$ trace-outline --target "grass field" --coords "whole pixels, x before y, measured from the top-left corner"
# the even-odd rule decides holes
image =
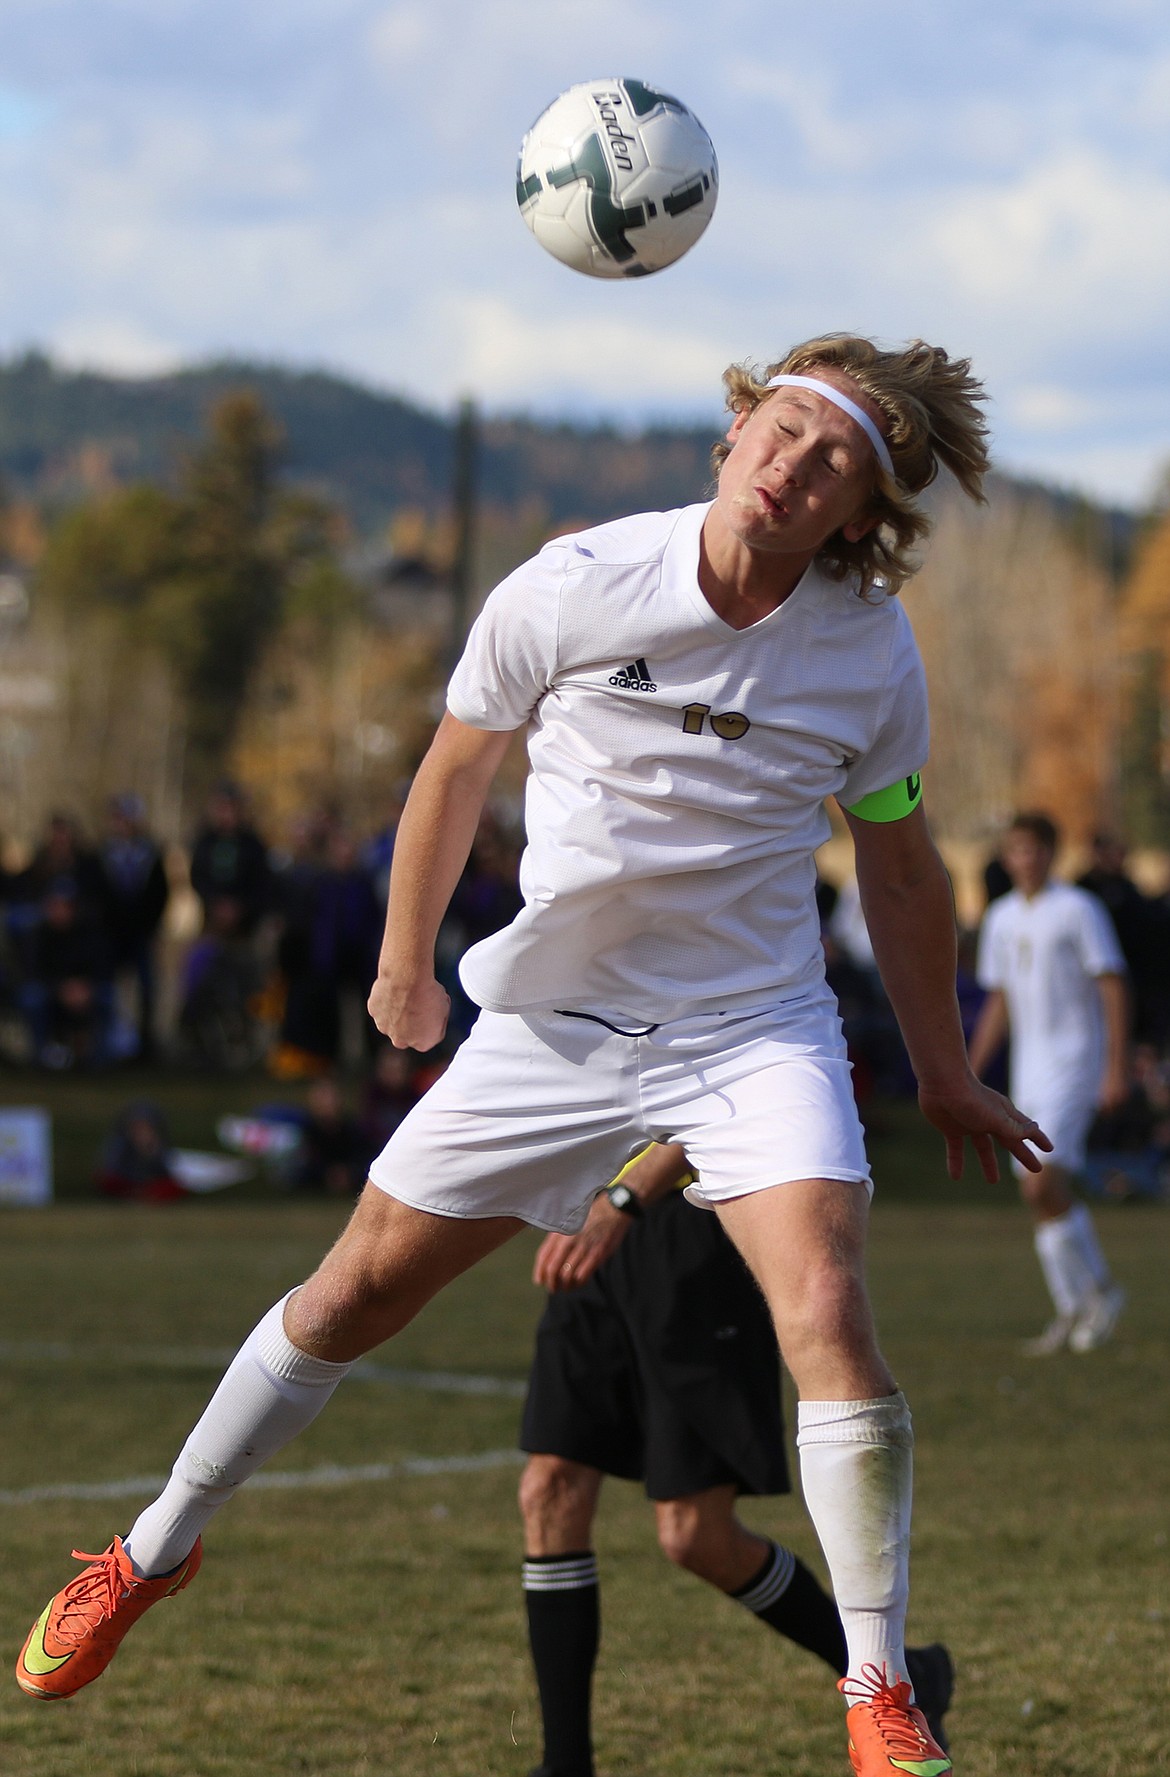
[[[322,1419],[272,1467],[300,1484],[247,1492],[214,1526],[202,1577],[182,1597],[151,1612],[101,1683],[66,1705],[46,1706],[0,1686],[4,1777],[190,1777],[311,1772],[326,1777],[524,1777],[539,1753],[536,1705],[524,1637],[512,1444],[538,1298],[526,1279],[535,1241],[526,1237],[483,1264],[374,1359],[404,1374],[348,1381]],[[949,1641],[960,1671],[951,1731],[957,1770],[968,1777],[1138,1777],[1170,1770],[1167,1355],[1167,1208],[1102,1210],[1102,1235],[1133,1303],[1114,1345],[1089,1357],[1028,1363],[1017,1348],[1046,1312],[1025,1229],[1007,1188],[947,1187],[932,1148],[901,1109],[888,1111],[874,1143],[881,1190],[873,1222],[873,1279],[885,1346],[913,1403],[918,1437],[913,1637]],[[337,1207],[256,1199],[143,1210],[75,1203],[0,1216],[0,1534],[3,1540],[2,1642],[13,1658],[31,1618],[71,1570],[69,1548],[101,1549],[150,1494],[133,1479],[163,1475],[231,1349],[266,1306],[309,1268],[341,1219]],[[612,1777],[844,1777],[841,1710],[824,1669],[661,1559],[639,1490],[610,1482],[599,1527],[604,1627],[597,1686],[599,1773]],[[801,1506],[781,1500],[747,1506],[744,1515],[818,1560]],[[44,1497],[45,1489],[105,1484],[114,1497]],[[456,1392],[450,1373],[493,1378],[495,1392]],[[397,1470],[372,1480],[316,1473],[324,1466]],[[195,1109],[183,1139],[201,1139]]]

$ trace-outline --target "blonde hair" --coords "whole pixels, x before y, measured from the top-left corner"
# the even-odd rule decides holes
[[[819,368],[834,368],[849,376],[880,410],[886,422],[886,439],[897,477],[894,483],[879,466],[870,511],[879,521],[859,542],[849,542],[839,531],[824,544],[818,556],[822,567],[834,580],[857,576],[861,596],[867,597],[880,582],[883,593],[893,595],[918,568],[912,548],[928,534],[932,522],[913,498],[935,480],[941,465],[947,467],[969,498],[982,502],[981,482],[989,467],[986,421],[980,407],[985,394],[967,359],[951,360],[945,351],[915,339],[899,350],[881,350],[870,339],[836,332],[799,344],[761,373],[737,364],[723,373],[729,410],[750,413],[773,393],[766,385],[776,375],[814,375]],[[717,476],[732,447],[722,440],[713,448],[712,463]]]

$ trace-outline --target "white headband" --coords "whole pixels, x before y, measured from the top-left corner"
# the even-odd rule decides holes
[[[883,471],[896,482],[897,478],[888,446],[877,426],[863,409],[832,385],[819,379],[797,375],[781,375],[772,378],[765,387],[795,386],[811,390],[832,403],[854,420],[868,436]]]

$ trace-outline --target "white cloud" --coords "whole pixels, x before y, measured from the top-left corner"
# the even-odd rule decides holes
[[[1165,312],[1170,273],[1170,180],[1144,170],[1119,167],[1087,149],[1079,149],[1028,169],[1014,181],[952,194],[932,228],[932,242],[958,287],[980,304],[993,306],[1042,331],[1045,321],[1065,333],[1106,324],[1112,331],[1155,323]]]
[[[716,407],[723,362],[716,340],[681,324],[671,328],[621,312],[589,315],[566,327],[560,319],[531,306],[526,313],[499,299],[469,294],[445,300],[437,317],[437,333],[455,343],[454,363],[463,386],[479,390],[488,402],[547,408],[550,387],[577,404],[583,395],[612,413],[629,409],[633,401],[652,404],[667,388],[681,405]]]
[[[419,59],[421,53],[431,46],[437,26],[433,9],[416,4],[400,4],[391,7],[374,19],[369,29],[369,46],[379,70],[394,80]]]
[[[810,68],[801,62],[775,58],[768,61],[736,57],[725,70],[729,85],[747,104],[766,111],[781,134],[792,130],[813,167],[857,171],[872,161],[871,130],[838,90],[834,70]]]
[[[1014,389],[1004,406],[1013,423],[1023,429],[1060,434],[1089,423],[1097,411],[1097,405],[1080,390],[1052,384],[1024,384]]]
[[[97,369],[118,375],[133,377],[163,374],[178,368],[183,363],[183,354],[172,344],[120,317],[94,314],[64,323],[57,331],[53,342],[55,354],[62,363],[72,368]]]

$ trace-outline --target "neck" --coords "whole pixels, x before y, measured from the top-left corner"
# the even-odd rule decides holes
[[[816,551],[789,553],[750,550],[721,522],[717,507],[713,507],[704,523],[700,540],[699,587],[714,611],[733,628],[743,629],[764,618],[788,599],[815,558]]]

